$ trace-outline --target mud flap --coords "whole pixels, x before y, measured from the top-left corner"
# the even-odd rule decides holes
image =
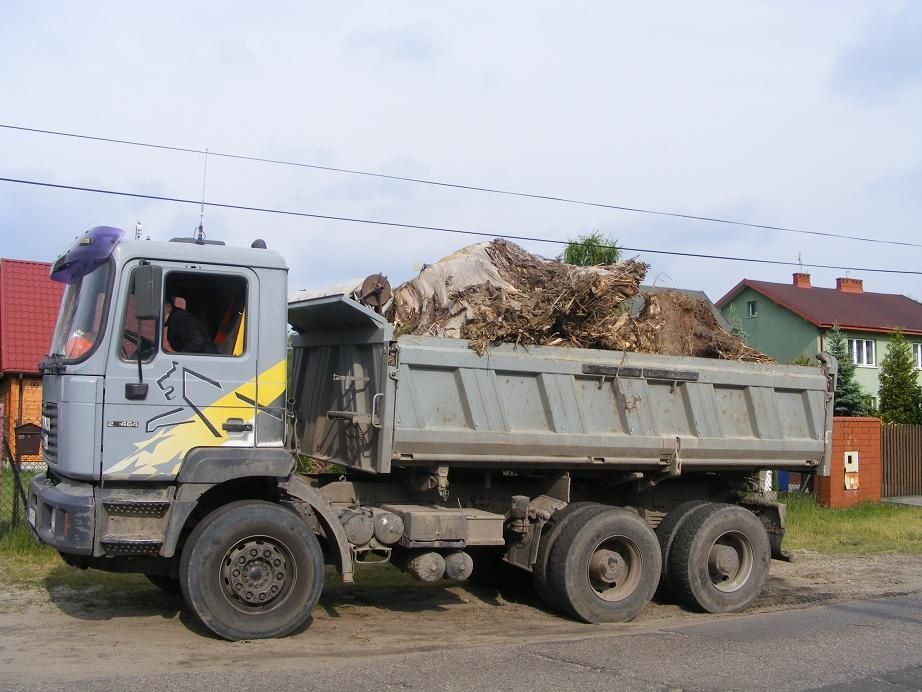
[[[758,500],[751,498],[739,503],[751,511],[760,519],[764,526],[768,537],[771,551],[771,557],[776,560],[788,562],[794,562],[795,556],[782,548],[782,544],[785,533],[785,516],[786,508],[783,504],[767,500]]]
[[[312,486],[299,476],[293,475],[278,485],[291,497],[308,504],[313,511],[329,544],[329,549],[336,559],[336,565],[344,583],[352,583],[354,578],[354,569],[352,555],[349,542],[344,529],[330,505]]]

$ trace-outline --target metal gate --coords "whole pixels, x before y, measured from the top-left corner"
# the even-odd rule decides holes
[[[889,497],[912,495],[922,495],[922,425],[884,425],[881,432],[882,458],[882,496]]]

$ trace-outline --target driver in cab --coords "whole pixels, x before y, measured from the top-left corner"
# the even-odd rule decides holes
[[[167,297],[164,304],[164,327],[168,341],[172,351],[182,353],[193,353],[216,354],[217,349],[205,326],[196,316],[179,306],[175,297]]]

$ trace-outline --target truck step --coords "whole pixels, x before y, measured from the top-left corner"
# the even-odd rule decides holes
[[[103,505],[110,514],[128,514],[135,516],[162,517],[170,507],[171,501],[157,498],[153,499],[141,499],[134,497],[114,497],[103,499]]]
[[[156,536],[134,535],[105,535],[99,540],[108,555],[149,555],[159,553],[163,541],[162,537]]]

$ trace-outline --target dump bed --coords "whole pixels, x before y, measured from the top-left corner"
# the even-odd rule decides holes
[[[655,469],[670,466],[703,469],[742,468],[803,468],[821,464],[827,451],[836,363],[831,358],[820,368],[568,348],[498,346],[479,356],[464,340],[394,335],[385,318],[341,295],[291,304],[288,318],[295,330],[292,392],[298,409],[294,438],[305,455],[368,471],[386,473],[394,466],[422,465],[575,468]]]

